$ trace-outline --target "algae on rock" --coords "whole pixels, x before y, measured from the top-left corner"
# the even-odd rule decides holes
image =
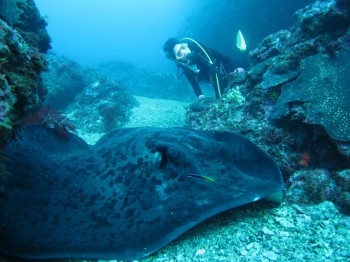
[[[338,141],[350,141],[350,90],[348,84],[350,80],[349,74],[350,66],[348,62],[350,58],[350,49],[338,54],[334,59],[326,55],[320,54],[307,58],[303,60],[301,72],[298,78],[294,81],[282,86],[281,94],[272,115],[273,119],[278,119],[293,112],[293,103],[302,103],[306,105],[305,110],[305,121],[307,122],[324,126],[329,136]]]

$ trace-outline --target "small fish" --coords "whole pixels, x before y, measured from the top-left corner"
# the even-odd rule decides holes
[[[3,64],[8,62],[8,58],[4,57],[5,58],[0,58],[0,64]]]
[[[192,177],[201,179],[205,180],[209,182],[216,182],[215,179],[212,178],[208,176],[204,176],[195,174],[188,174],[187,177]]]

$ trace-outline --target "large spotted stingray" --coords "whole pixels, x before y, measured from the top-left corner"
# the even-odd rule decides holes
[[[144,257],[158,250],[187,230],[204,220],[220,212],[273,195],[281,200],[284,188],[280,170],[272,159],[251,142],[242,136],[229,132],[207,132],[190,130],[179,128],[136,128],[115,130],[106,135],[94,146],[89,146],[75,135],[70,135],[69,139],[60,137],[48,129],[35,125],[26,128],[22,135],[22,140],[14,141],[7,147],[5,167],[9,174],[0,194],[0,251],[15,256],[34,259],[49,258],[91,258],[133,260]]]

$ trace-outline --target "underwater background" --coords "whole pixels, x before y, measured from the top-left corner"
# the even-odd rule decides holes
[[[271,156],[280,168],[286,189],[286,200],[278,206],[259,201],[233,209],[209,218],[141,261],[349,261],[350,257],[350,92],[349,84],[350,34],[350,2],[346,0],[295,1],[259,0],[214,1],[184,0],[165,1],[155,0],[137,1],[107,0],[73,1],[63,0],[59,2],[40,0],[0,0],[0,210],[11,214],[12,210],[4,210],[7,192],[11,192],[15,171],[8,168],[9,157],[8,148],[18,142],[28,126],[39,124],[52,131],[65,142],[72,132],[91,145],[95,145],[100,138],[118,128],[160,127],[165,128],[185,127],[191,130],[218,131],[230,131],[243,135]],[[188,37],[198,40],[232,58],[238,66],[245,69],[245,75],[234,79],[220,100],[214,99],[212,87],[207,84],[203,89],[208,99],[197,100],[187,79],[176,77],[176,66],[165,57],[161,50],[164,43],[170,37]],[[23,256],[9,252],[0,244],[0,261],[19,261]],[[247,46],[245,53],[236,48],[237,30],[242,30]],[[72,251],[72,258],[55,261],[83,261],[78,251]],[[10,226],[0,218],[2,233]],[[28,152],[34,152],[34,146],[29,143]],[[3,235],[2,243],[11,237]],[[104,258],[95,257],[92,261]]]
[[[292,25],[294,12],[312,1],[303,0],[295,1],[288,0],[283,2],[274,0],[269,0],[262,2],[256,1],[230,0],[218,1],[209,0],[204,2],[198,0],[184,1],[179,0],[173,1],[150,0],[146,1],[120,1],[106,0],[102,2],[91,0],[87,2],[82,0],[73,1],[63,0],[59,5],[43,0],[34,1],[40,12],[48,21],[47,29],[52,40],[52,51],[66,56],[84,66],[95,66],[113,60],[120,60],[143,68],[173,72],[173,67],[169,62],[161,58],[160,50],[165,40],[172,36],[183,37],[191,37],[199,39],[208,45],[232,57],[244,60],[246,56],[242,56],[235,46],[236,31],[243,30],[249,49],[253,49],[264,37],[281,29],[285,29]]]

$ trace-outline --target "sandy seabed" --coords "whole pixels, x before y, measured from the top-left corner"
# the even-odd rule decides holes
[[[141,104],[139,106],[134,108],[129,122],[124,127],[139,127],[143,126],[166,127],[181,127],[185,125],[185,116],[186,108],[189,104],[188,103],[170,100],[153,99],[139,96],[135,96],[136,100]]]

